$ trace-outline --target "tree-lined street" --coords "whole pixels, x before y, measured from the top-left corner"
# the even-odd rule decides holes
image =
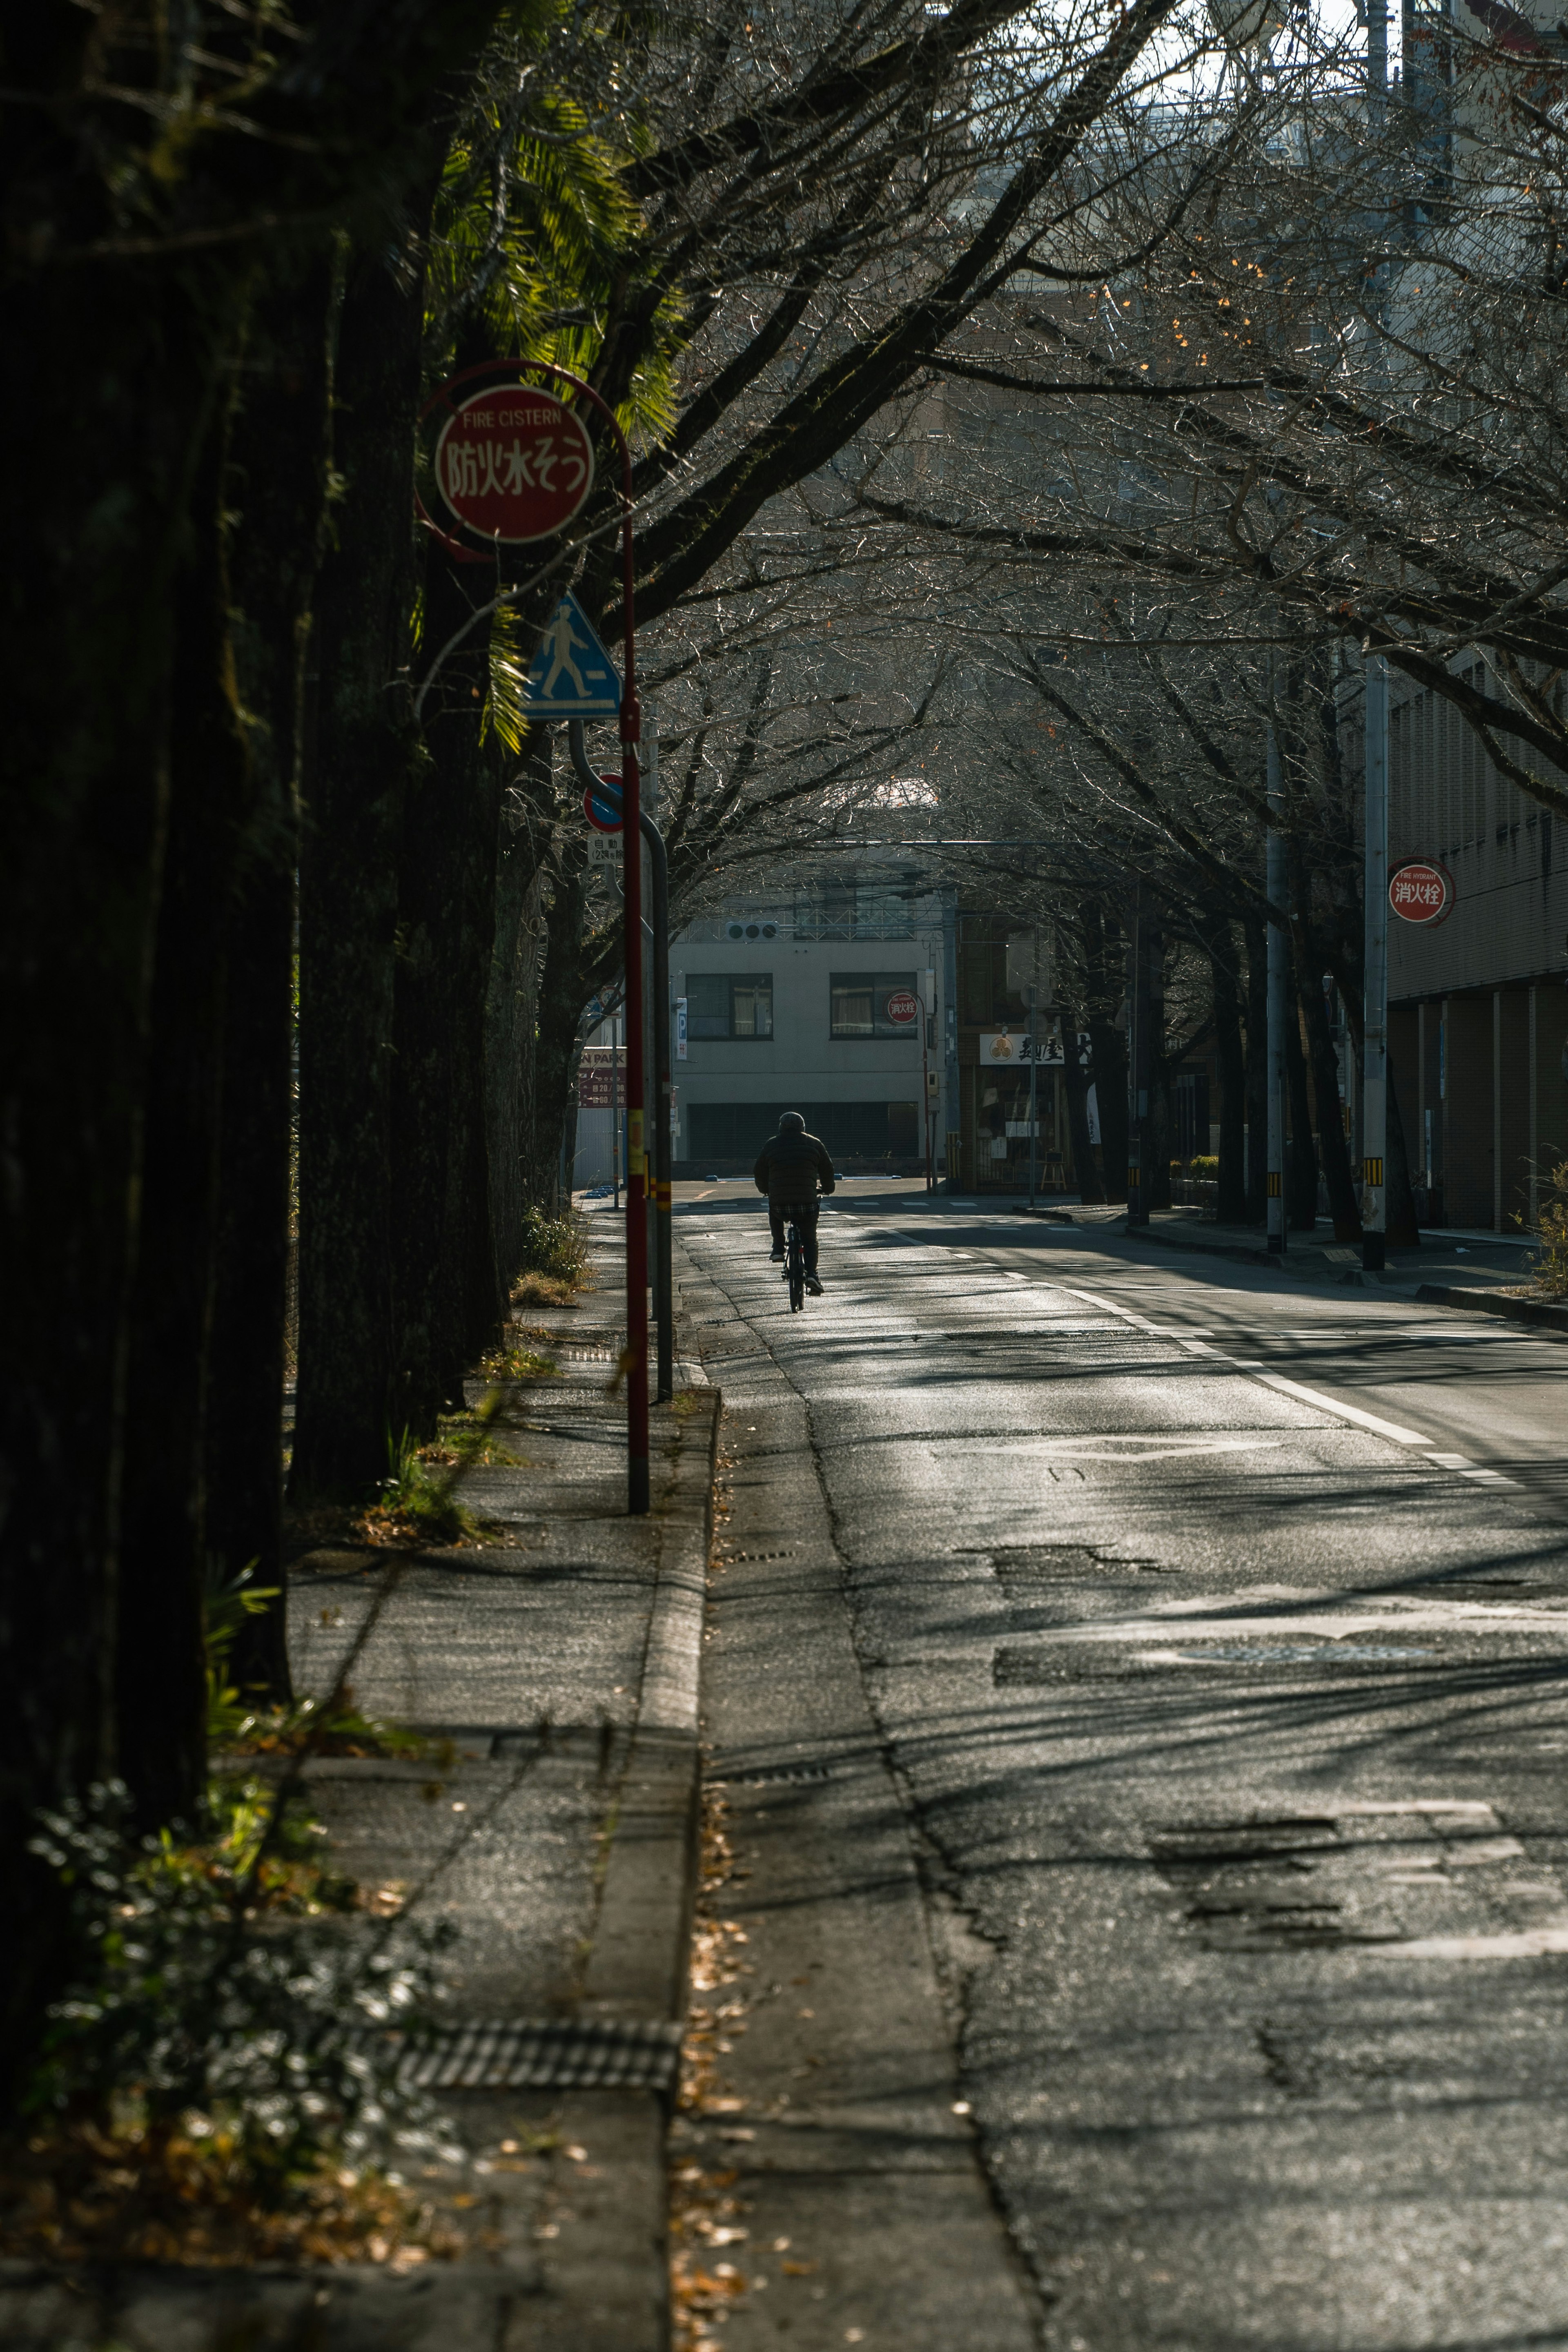
[[[745,2104],[742,2137],[698,2139],[715,2162],[738,2163],[751,2211],[742,2269],[760,2275],[726,2326],[729,2347],[844,2341],[954,2347],[1043,2340],[1058,2352],[1552,2344],[1564,2329],[1561,1957],[1568,1948],[1562,1759],[1568,1738],[1568,1559],[1557,1396],[1563,1344],[1394,1296],[1192,1259],[954,1205],[852,1200],[823,1215],[824,1299],[789,1318],[753,1212],[710,1197],[678,1213],[708,1366],[725,1389],[734,1518],[711,1609],[704,1714],[743,1878],[724,1891],[756,1973],[723,2074]]]

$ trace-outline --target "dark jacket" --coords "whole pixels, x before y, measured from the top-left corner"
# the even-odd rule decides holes
[[[821,1140],[807,1133],[771,1136],[757,1160],[753,1176],[758,1192],[766,1194],[773,1207],[797,1206],[816,1201],[818,1182],[824,1195],[833,1192],[835,1180],[831,1159]]]

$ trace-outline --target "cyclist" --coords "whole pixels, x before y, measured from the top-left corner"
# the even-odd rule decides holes
[[[829,1154],[821,1140],[807,1133],[802,1115],[788,1110],[779,1117],[777,1132],[764,1146],[753,1170],[757,1189],[768,1198],[772,1243],[771,1258],[775,1263],[785,1258],[785,1219],[793,1215],[800,1229],[806,1265],[806,1286],[812,1295],[821,1296],[823,1288],[818,1275],[818,1186],[824,1196],[832,1193],[836,1181]]]

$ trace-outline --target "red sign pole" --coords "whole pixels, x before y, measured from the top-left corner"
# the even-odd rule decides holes
[[[619,451],[622,470],[624,679],[621,711],[628,1161],[626,1253],[628,1451],[628,1508],[634,1515],[650,1508],[646,1098],[640,770],[635,749],[642,729],[635,677],[632,460],[627,441],[609,404],[586,381],[552,362],[509,359],[479,363],[455,375],[425,404],[423,417],[439,406],[448,411],[438,487],[458,522],[492,547],[472,548],[442,530],[415,497],[421,519],[461,561],[493,561],[496,542],[523,542],[561,529],[586,499],[592,477],[587,466],[572,463],[571,434],[582,430],[567,411],[558,419],[518,407],[516,415],[494,390],[455,401],[453,394],[476,378],[542,374],[570,387],[599,413]]]

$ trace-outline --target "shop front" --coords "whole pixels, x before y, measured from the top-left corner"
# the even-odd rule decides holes
[[[1031,1036],[1019,1030],[959,1030],[958,1181],[963,1192],[1029,1192],[1032,1146],[1035,1191],[1044,1193],[1066,1192],[1071,1186],[1071,1158],[1062,1079],[1061,1053],[1053,1018],[1041,1013],[1039,1020],[1039,1063],[1034,1074],[1034,1118],[1031,1130]]]

